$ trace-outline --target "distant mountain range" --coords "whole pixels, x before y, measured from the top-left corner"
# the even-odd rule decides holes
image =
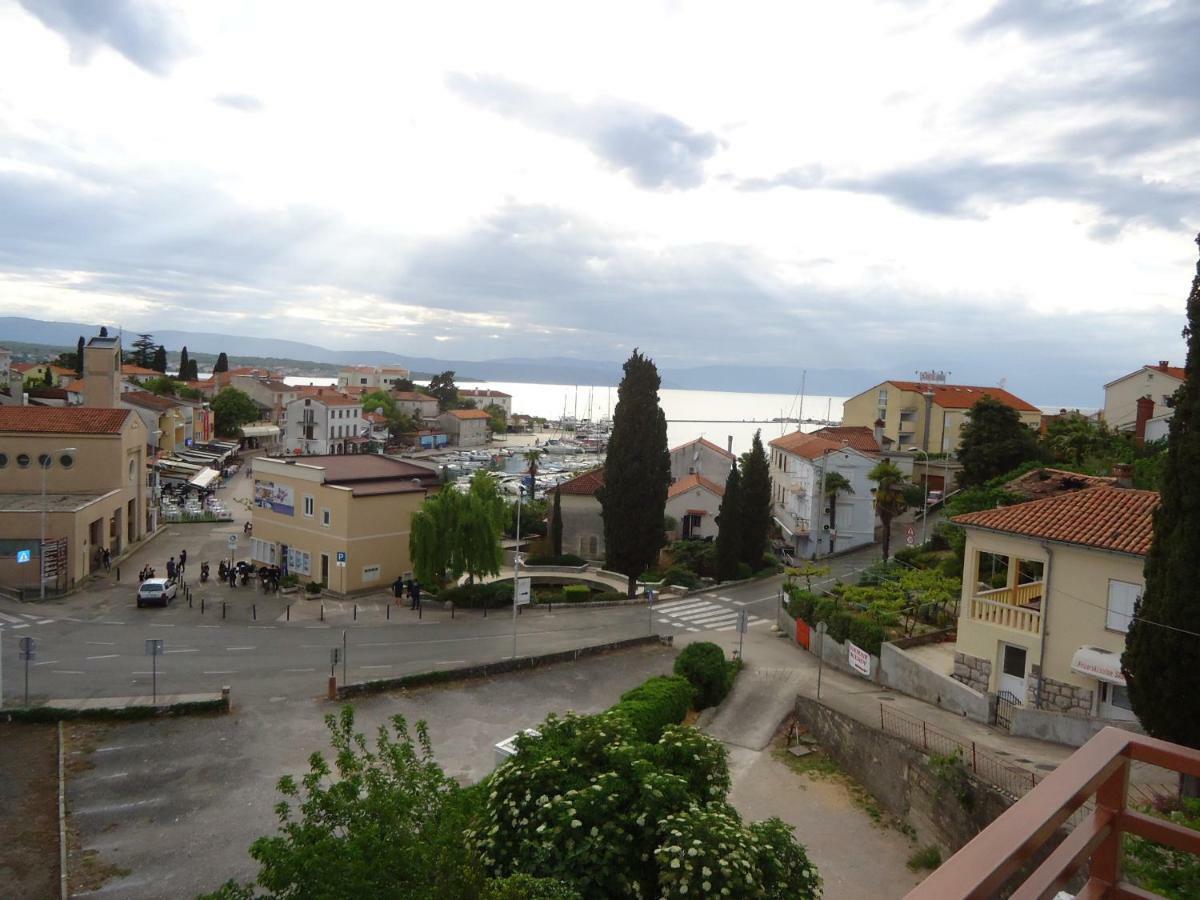
[[[453,370],[461,381],[474,379],[507,382],[616,386],[622,376],[622,362],[559,357],[468,360],[416,356],[380,350],[336,350],[306,343],[275,338],[173,330],[154,331],[153,338],[174,353],[186,345],[191,353],[226,353],[231,357],[264,357],[301,362],[372,365],[399,364],[421,374]],[[694,367],[660,367],[664,388],[765,393],[798,394],[802,378],[801,366],[755,365],[709,365]],[[1034,403],[1077,404],[1094,405],[1102,395],[1100,375],[1075,369],[1063,372],[1052,360],[1023,360],[1022,385],[1011,384],[1010,389]],[[887,379],[909,376],[914,366],[899,360],[890,368],[807,369],[805,388],[807,395],[852,396]],[[100,325],[46,321],[20,317],[0,317],[0,346],[6,341],[74,347],[79,336],[89,337],[98,333]],[[1025,390],[1031,384],[1053,385],[1053,397]],[[136,337],[136,332],[128,332],[128,344]]]

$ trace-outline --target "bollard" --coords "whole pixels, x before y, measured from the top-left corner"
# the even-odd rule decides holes
[[[336,676],[331,675],[328,680],[327,698],[330,700],[337,700]]]
[[[193,607],[192,599],[190,595],[189,594],[187,598],[188,600],[189,610]]]
[[[116,574],[116,581],[119,582],[120,580],[120,566],[117,566],[115,570]]]
[[[201,599],[201,605],[200,607],[202,615],[204,614],[205,610],[205,597],[203,594],[200,599]]]
[[[353,620],[356,621],[357,619],[357,606],[356,602],[353,606]]]
[[[391,605],[390,603],[385,606],[385,619],[390,622],[390,613]]]
[[[291,604],[286,605],[286,621],[290,621],[290,614]]]
[[[222,619],[224,620],[226,617],[226,601],[222,600]]]
[[[324,622],[324,606],[323,601],[320,606],[320,621]]]
[[[419,599],[418,601],[417,607],[418,611],[418,616],[419,620],[422,618],[423,604]]]
[[[252,604],[252,621],[256,621],[256,604]]]
[[[453,601],[449,601],[450,611],[451,611],[451,615],[452,621],[455,617],[455,605]]]

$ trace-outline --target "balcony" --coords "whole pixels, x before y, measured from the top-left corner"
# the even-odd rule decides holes
[[[905,407],[900,410],[900,419],[902,423],[911,423],[915,418],[918,411],[917,407]]]
[[[908,900],[946,900],[950,898],[1035,898],[1052,897],[1086,866],[1087,879],[1077,898],[1150,898],[1159,896],[1127,883],[1122,876],[1122,837],[1130,833],[1194,855],[1200,855],[1200,833],[1128,807],[1130,768],[1136,761],[1200,777],[1200,751],[1108,727],[1090,740],[906,896]],[[1073,819],[1079,822],[1036,868],[1021,878],[1020,871]]]
[[[1034,581],[1011,588],[1002,588],[978,592],[972,596],[970,602],[971,618],[977,621],[1000,626],[1026,633],[1041,634],[1041,612],[1044,582]]]

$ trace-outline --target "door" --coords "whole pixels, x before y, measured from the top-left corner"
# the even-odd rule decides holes
[[[321,557],[320,575],[321,583],[324,587],[329,587],[329,556],[322,552]]]
[[[997,687],[998,691],[1005,691],[1017,698],[1017,702],[1023,703],[1026,696],[1026,674],[1027,652],[1025,648],[1008,644],[1001,644],[1001,666]]]
[[[1136,716],[1133,711],[1126,687],[1101,681],[1099,685],[1099,702],[1098,713],[1103,718],[1117,720],[1135,720]]]

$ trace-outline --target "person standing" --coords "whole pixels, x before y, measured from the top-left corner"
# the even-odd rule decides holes
[[[102,563],[105,571],[107,572],[111,570],[111,552],[109,548],[105,547],[102,551]]]
[[[411,610],[420,610],[420,586],[419,582],[415,578],[412,582],[411,594],[412,602]]]
[[[231,565],[228,570],[228,581],[231,588],[236,588],[237,584],[237,566]]]
[[[187,558],[187,553],[186,549],[182,549],[179,556],[179,563],[177,569],[178,573],[182,576],[185,569]]]
[[[395,604],[398,605],[401,597],[403,596],[405,585],[401,576],[398,576],[392,585],[392,589],[395,600]]]
[[[175,558],[172,556],[168,561],[166,565],[167,579],[170,581],[174,580],[176,572],[176,567]]]

